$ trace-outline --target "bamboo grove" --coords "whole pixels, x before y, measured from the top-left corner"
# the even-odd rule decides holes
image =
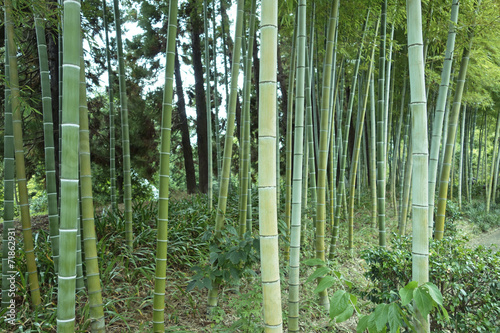
[[[429,282],[429,240],[443,238],[447,231],[446,207],[457,189],[459,206],[473,198],[485,201],[487,211],[497,202],[500,155],[500,4],[495,0],[439,1],[399,0],[311,1],[246,0],[230,1],[191,0],[147,1],[5,1],[0,53],[5,59],[1,74],[3,178],[2,308],[7,309],[13,298],[9,295],[13,230],[20,229],[25,263],[17,267],[17,278],[26,279],[25,298],[35,314],[43,304],[56,304],[57,332],[73,332],[79,329],[79,310],[87,304],[91,332],[104,332],[113,320],[106,315],[102,276],[109,273],[99,261],[102,235],[97,232],[95,219],[100,211],[123,212],[125,241],[123,251],[132,257],[140,231],[134,219],[133,203],[144,182],[154,184],[158,209],[154,231],[154,280],[150,281],[149,329],[155,332],[168,332],[167,319],[170,247],[172,217],[169,211],[171,188],[206,195],[211,238],[207,241],[212,252],[200,254],[199,260],[216,269],[226,237],[258,240],[260,260],[253,269],[261,276],[263,327],[265,332],[301,332],[301,289],[307,276],[302,276],[304,260],[311,259],[318,272],[313,280],[321,291],[315,302],[328,313],[333,292],[325,263],[346,252],[351,255],[358,246],[357,232],[376,229],[372,247],[387,247],[392,233],[412,236],[412,279],[422,285]],[[54,299],[38,280],[45,280],[35,253],[27,183],[30,178],[43,179],[48,205],[48,224],[52,269],[56,275]],[[219,275],[211,277],[205,301],[208,317],[216,313],[227,279]],[[429,332],[429,319],[417,312],[417,332]],[[238,197],[238,219],[228,219],[231,197]],[[395,218],[398,226],[392,231],[386,219]],[[478,185],[485,187],[479,199],[473,188]],[[313,259],[304,256],[304,248],[312,249]]]

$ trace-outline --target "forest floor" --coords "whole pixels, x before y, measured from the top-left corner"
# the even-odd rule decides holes
[[[261,291],[259,276],[249,276],[241,280],[239,285],[227,285],[219,290],[219,307],[213,316],[207,317],[206,299],[207,301],[207,289],[186,291],[186,287],[194,273],[184,265],[175,264],[167,269],[166,311],[165,316],[167,332],[259,332],[261,328]],[[103,293],[107,328],[107,332],[148,332],[152,330],[151,319],[154,278],[153,239],[147,236],[148,241],[131,254],[137,259],[127,256],[103,256],[109,261],[102,264]],[[304,266],[301,270],[301,330],[305,332],[356,332],[356,320],[352,318],[341,324],[330,323],[328,318],[318,306],[313,291],[315,285],[304,281],[315,269]],[[358,257],[361,250],[377,243],[378,232],[371,228],[358,226],[369,224],[369,209],[363,206],[356,215],[355,235],[358,246],[353,256],[344,251],[335,259],[337,269],[356,285],[366,286],[370,284],[365,276],[366,263]],[[483,234],[466,218],[462,216],[454,222],[459,234],[467,236],[471,247],[496,245],[500,248],[500,228],[494,228]],[[32,217],[32,228],[34,233],[48,230],[48,219],[46,214]],[[288,266],[282,262],[282,290],[288,290]],[[85,332],[89,321],[79,315],[77,326],[84,328],[77,332]],[[288,295],[284,291],[282,302],[284,306],[283,316],[286,323]],[[392,218],[387,221],[387,230],[395,230],[397,222]],[[340,239],[338,249],[344,249],[346,240]],[[79,304],[85,304],[86,296],[78,296]],[[55,310],[56,302],[52,299],[50,307]],[[43,332],[55,331],[51,323],[51,329],[42,329]],[[313,253],[312,245],[303,250]],[[80,305],[80,311],[89,311]],[[173,242],[169,239],[169,248]],[[30,322],[34,319],[24,318]],[[106,248],[108,253],[112,248]]]

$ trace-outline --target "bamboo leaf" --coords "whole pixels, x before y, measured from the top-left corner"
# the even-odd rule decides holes
[[[348,305],[344,312],[343,312],[335,318],[337,323],[343,322],[347,320],[353,315],[354,311],[354,308],[349,302]]]

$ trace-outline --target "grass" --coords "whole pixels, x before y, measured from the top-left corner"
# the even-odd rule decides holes
[[[196,289],[187,292],[186,288],[194,273],[191,268],[196,265],[203,265],[209,261],[209,244],[202,235],[215,223],[215,212],[207,209],[206,197],[201,195],[188,196],[180,192],[178,200],[172,198],[169,205],[169,236],[165,322],[168,332],[262,332],[261,304],[262,298],[258,263],[253,268],[257,275],[247,274],[236,284],[227,284],[222,286],[219,293],[219,307],[210,317],[206,316],[207,289]],[[132,252],[126,248],[123,215],[121,211],[100,210],[96,217],[97,241],[107,332],[148,332],[152,330],[151,322],[155,263],[157,202],[134,202],[134,247]],[[16,259],[18,274],[16,278],[18,290],[16,296],[16,329],[0,321],[0,328],[18,332],[56,332],[57,282],[53,269],[48,233],[45,224],[35,231],[35,249],[43,299],[43,307],[34,311],[29,306],[29,294],[26,287],[24,255],[21,241],[17,244],[19,255]],[[367,290],[371,287],[364,275],[366,267],[359,255],[364,248],[378,245],[378,231],[369,227],[370,221],[369,198],[362,197],[360,206],[356,208],[355,225],[355,248],[352,254],[347,251],[347,226],[342,222],[341,232],[334,259],[329,262],[333,269],[340,272],[355,285],[357,290]],[[352,332],[356,325],[354,318],[338,326],[329,322],[328,317],[316,303],[315,284],[305,283],[313,268],[301,265],[301,330],[308,332]],[[482,206],[474,203],[457,213],[451,205],[449,214],[460,220],[469,217],[473,225],[482,230],[482,225],[490,227],[498,226],[499,207],[493,207],[491,213],[483,216]],[[85,294],[78,294],[77,299],[77,332],[86,332],[90,325],[89,308]],[[284,327],[287,325],[287,313],[288,263],[281,261],[282,298]],[[314,257],[312,220],[302,221],[307,223],[306,244],[303,249],[303,260]],[[228,199],[227,224],[231,225],[238,219],[237,198],[233,196]],[[388,201],[386,226],[389,231],[395,231],[397,227],[394,212]],[[371,305],[365,300],[360,307],[367,310]],[[258,219],[254,216],[254,228]]]

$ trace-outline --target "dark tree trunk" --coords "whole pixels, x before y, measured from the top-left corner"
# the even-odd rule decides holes
[[[203,31],[203,23],[201,19],[201,13],[198,12],[199,8],[194,2],[190,16],[191,20],[191,25],[192,57],[195,82],[195,97],[197,117],[197,138],[198,148],[199,170],[199,191],[203,193],[208,193],[208,147],[207,142],[208,140],[207,125],[206,102],[204,86],[204,72],[202,62],[201,42],[200,35]]]
[[[190,194],[196,192],[196,182],[195,169],[193,159],[192,149],[190,141],[189,127],[187,121],[186,111],[184,95],[180,70],[180,64],[177,51],[176,49],[175,60],[175,76],[177,100],[177,105],[180,122],[179,126],[181,131],[182,140],[181,141],[183,153],[186,176],[187,192]]]

